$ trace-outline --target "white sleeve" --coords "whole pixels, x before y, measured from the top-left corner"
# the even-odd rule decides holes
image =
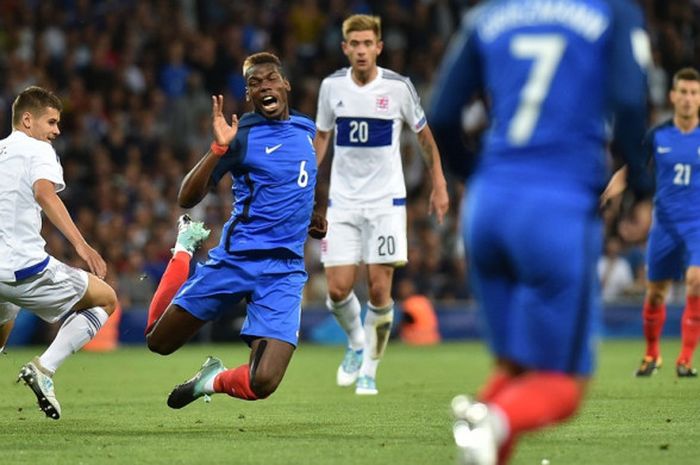
[[[404,94],[402,99],[401,112],[404,119],[414,132],[420,132],[425,126],[427,122],[425,113],[420,103],[420,99],[412,83],[408,77],[404,82],[406,85]]]
[[[63,170],[55,151],[51,145],[44,142],[42,142],[34,145],[29,169],[30,182],[32,186],[38,179],[45,179],[55,184],[56,193],[62,191],[65,187],[65,182],[63,178]]]
[[[319,92],[316,122],[317,129],[325,132],[330,131],[334,128],[335,120],[335,116],[331,110],[330,99],[330,95],[328,80],[324,79],[322,82]]]

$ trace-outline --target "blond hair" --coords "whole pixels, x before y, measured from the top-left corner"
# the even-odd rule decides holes
[[[378,16],[374,16],[361,14],[357,14],[349,17],[343,21],[342,28],[343,38],[347,41],[349,33],[359,31],[365,31],[370,30],[374,32],[378,41],[381,40],[381,18]]]

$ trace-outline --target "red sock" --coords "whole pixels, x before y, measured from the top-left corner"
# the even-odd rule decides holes
[[[664,304],[654,307],[645,299],[642,313],[643,321],[643,330],[647,345],[646,350],[646,355],[655,358],[659,358],[660,354],[660,349],[659,344],[661,335],[666,317],[666,305]]]
[[[512,381],[495,396],[489,404],[498,406],[507,419],[509,428],[509,440],[516,438],[521,433],[541,428],[547,425],[560,422],[574,414],[579,405],[582,398],[582,391],[578,382],[573,376],[549,372],[533,372],[518,377]]]
[[[230,396],[246,400],[257,400],[258,398],[251,388],[250,383],[249,365],[245,364],[234,369],[230,369],[218,374],[214,381],[214,392],[219,393],[225,393]]]
[[[511,437],[507,439],[505,443],[502,444],[499,448],[497,461],[498,465],[503,465],[507,464],[514,448],[515,442],[515,438]]]
[[[481,389],[477,396],[478,400],[485,403],[489,402],[504,388],[515,378],[504,370],[496,369],[491,374],[485,385]]]
[[[681,325],[681,336],[682,346],[680,354],[676,363],[682,363],[691,364],[694,351],[700,337],[700,296],[687,296],[687,302],[682,316]]]
[[[191,257],[187,252],[181,251],[175,253],[169,262],[149,306],[147,324],[145,334],[148,334],[157,320],[161,317],[182,285],[187,280],[189,273],[189,268]]]

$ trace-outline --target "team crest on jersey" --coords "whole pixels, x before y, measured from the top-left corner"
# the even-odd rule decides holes
[[[376,99],[376,105],[375,110],[379,112],[387,112],[389,109],[389,97],[387,96],[378,96]]]

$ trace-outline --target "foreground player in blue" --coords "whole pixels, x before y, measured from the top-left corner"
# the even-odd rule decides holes
[[[291,87],[284,75],[279,59],[270,53],[257,53],[244,60],[243,71],[247,85],[247,98],[254,104],[255,112],[243,114],[240,122],[234,114],[230,126],[223,115],[223,96],[213,96],[212,112],[214,141],[210,149],[184,179],[178,197],[180,207],[191,208],[202,200],[210,188],[229,172],[233,177],[234,205],[232,215],[223,228],[219,245],[211,250],[206,263],[198,265],[192,276],[187,277],[191,255],[208,235],[208,230],[186,217],[181,218],[175,252],[149,308],[148,348],[156,353],[167,355],[178,349],[208,321],[216,320],[222,313],[232,308],[243,298],[247,301],[247,316],[240,335],[251,347],[249,362],[231,370],[226,370],[220,360],[210,357],[194,377],[174,389],[167,400],[171,408],[181,408],[200,397],[217,392],[247,400],[263,399],[274,392],[282,379],[298,341],[302,291],[307,278],[304,266],[303,251],[312,213],[316,175],[315,153],[312,143],[315,132],[314,121],[288,109],[288,93]]]
[[[647,280],[645,300],[642,312],[646,350],[644,358],[636,373],[639,378],[653,375],[662,366],[660,339],[666,317],[666,300],[670,292],[672,281],[685,278],[686,304],[681,322],[681,350],[676,360],[676,375],[681,378],[696,378],[699,372],[692,365],[692,358],[700,336],[700,178],[696,175],[700,170],[700,73],[692,68],[683,68],[674,75],[673,84],[669,97],[674,109],[673,118],[653,128],[645,138],[643,151],[655,168],[656,182],[653,221],[649,235],[647,255]],[[603,202],[621,193],[625,186],[626,168],[622,168],[614,176],[603,195]]]
[[[461,140],[461,110],[480,91],[490,107],[491,126],[483,141],[482,153],[470,183],[463,216],[463,233],[476,294],[486,323],[490,347],[496,359],[493,371],[476,400],[460,395],[452,401],[456,420],[453,430],[460,461],[467,464],[505,464],[516,440],[522,433],[565,420],[576,411],[594,367],[595,330],[600,306],[595,264],[602,250],[602,228],[598,213],[598,198],[608,174],[605,160],[606,118],[613,115],[615,144],[630,168],[630,186],[639,194],[652,189],[639,148],[645,129],[645,68],[651,56],[640,10],[628,0],[508,0],[485,2],[469,12],[442,65],[436,87],[430,119],[442,154],[453,167],[465,156]]]

